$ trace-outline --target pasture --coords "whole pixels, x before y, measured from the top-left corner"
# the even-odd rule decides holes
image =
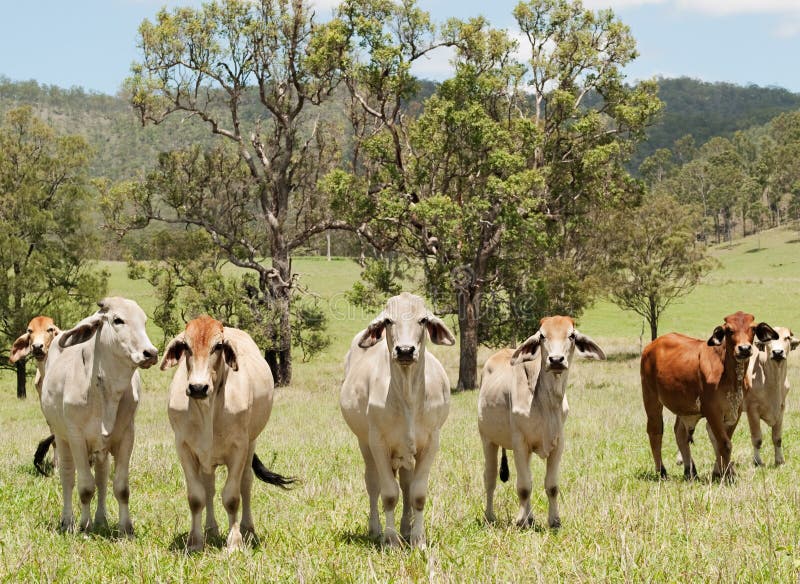
[[[568,391],[570,409],[560,483],[562,528],[557,532],[546,529],[547,501],[542,485],[545,464],[533,457],[535,527],[522,531],[512,524],[517,510],[513,463],[509,483],[499,484],[495,500],[498,524],[488,526],[483,519],[482,453],[476,418],[477,391],[452,394],[450,417],[443,428],[439,455],[432,471],[426,513],[427,550],[384,549],[367,539],[367,503],[361,455],[337,407],[343,357],[352,335],[374,316],[350,309],[341,294],[359,274],[355,262],[296,259],[303,282],[329,305],[333,343],[326,353],[308,364],[296,360],[294,385],[278,389],[271,420],[260,437],[257,453],[273,471],[301,478],[300,485],[288,493],[255,481],[252,511],[260,541],[254,549],[229,555],[217,544],[188,557],[183,551],[190,520],[183,479],[166,413],[167,388],[173,371],[146,370],[131,464],[131,512],[137,537],[120,541],[108,533],[61,534],[57,531],[61,494],[58,478],[37,477],[31,462],[36,443],[48,433],[31,384],[27,401],[14,400],[13,377],[1,376],[0,509],[0,578],[4,581],[136,582],[171,581],[385,582],[390,581],[479,582],[508,581],[797,581],[800,563],[800,355],[789,357],[789,378],[794,387],[788,398],[783,440],[787,465],[772,468],[772,446],[767,439],[762,454],[769,467],[754,469],[746,419],[741,419],[733,442],[738,478],[733,485],[710,482],[713,455],[704,428],[697,429],[693,453],[701,479],[687,483],[675,461],[674,417],[666,413],[664,449],[670,480],[656,480],[647,438],[639,383],[640,319],[602,302],[581,316],[579,330],[595,339],[610,356],[605,363],[575,359]],[[754,313],[757,320],[800,329],[796,290],[800,277],[800,239],[796,232],[782,228],[714,250],[720,265],[693,294],[673,306],[665,316],[660,332],[675,330],[706,338],[725,315],[740,309]],[[129,296],[151,312],[152,302],[145,284],[126,281],[123,265],[112,264],[112,292]],[[453,386],[457,378],[457,347],[430,347],[446,366]],[[113,527],[117,516],[116,502],[109,498],[109,520]],[[217,496],[221,532],[226,533],[225,513]],[[161,332],[151,329],[152,341],[159,342]]]

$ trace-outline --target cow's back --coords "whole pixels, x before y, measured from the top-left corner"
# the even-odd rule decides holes
[[[482,372],[482,380],[478,400],[478,410],[479,430],[482,436],[497,445],[507,449],[511,449],[510,409],[511,405],[511,393],[514,380],[514,370],[510,363],[513,353],[512,349],[503,349],[487,359]]]
[[[697,415],[700,410],[699,398],[706,384],[716,385],[721,377],[723,369],[722,361],[715,355],[714,350],[701,340],[676,333],[671,333],[659,337],[646,346],[642,354],[640,369],[643,391],[657,395],[662,404],[675,413],[682,415]]]

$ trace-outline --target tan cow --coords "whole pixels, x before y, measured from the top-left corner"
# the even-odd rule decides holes
[[[530,459],[532,452],[546,460],[545,489],[549,502],[548,523],[551,528],[559,528],[561,523],[558,505],[558,479],[560,463],[564,448],[564,425],[569,411],[566,392],[570,364],[576,347],[580,355],[605,360],[605,354],[594,341],[577,330],[572,319],[565,316],[554,316],[541,319],[538,331],[523,342],[516,350],[504,349],[491,356],[484,365],[482,382],[478,399],[478,420],[485,458],[484,479],[486,494],[485,518],[490,521],[495,521],[493,502],[498,466],[497,455],[499,447],[503,449],[503,466],[500,479],[507,480],[506,450],[513,450],[517,475],[516,486],[520,507],[515,523],[520,526],[529,526],[533,524],[530,500],[532,489]]]
[[[697,473],[690,451],[690,441],[696,425],[700,418],[706,417],[708,433],[716,454],[713,477],[732,477],[734,473],[731,463],[732,436],[741,414],[744,398],[749,388],[748,363],[753,354],[752,344],[754,339],[764,342],[777,338],[777,333],[766,323],[755,324],[753,315],[739,311],[726,317],[723,325],[717,326],[707,341],[673,333],[660,336],[645,347],[641,359],[640,368],[644,406],[647,417],[647,430],[656,471],[664,478],[668,475],[662,461],[663,407],[677,414],[674,430],[684,469],[684,478],[696,477]]]
[[[37,370],[34,382],[38,397],[41,404],[41,390],[47,357],[52,341],[61,331],[55,324],[52,318],[45,316],[37,316],[30,321],[25,334],[16,339],[12,346],[9,361],[14,363],[32,354],[36,361]],[[57,466],[57,460],[55,452],[55,435],[51,435],[39,442],[34,457],[34,466],[41,475],[48,476],[49,472],[44,461],[47,452],[52,444],[54,449],[53,466]]]
[[[218,526],[214,515],[215,471],[217,466],[225,465],[228,473],[221,497],[229,519],[228,550],[242,548],[245,538],[255,537],[251,508],[251,490],[254,472],[263,481],[283,488],[295,481],[267,470],[255,454],[256,440],[270,417],[273,399],[273,379],[269,368],[258,347],[248,334],[238,329],[226,327],[208,315],[189,321],[185,330],[171,341],[164,354],[161,370],[178,365],[170,387],[168,413],[185,478],[192,525],[187,544],[188,551],[199,551],[204,545],[201,517],[204,507],[206,511],[205,531],[212,537],[218,537]],[[241,522],[237,518],[241,498],[242,508]]]
[[[779,338],[765,342],[756,342],[758,352],[751,361],[751,389],[745,394],[744,407],[748,418],[753,448],[753,461],[756,466],[762,466],[763,462],[760,456],[762,438],[760,420],[765,422],[771,427],[775,466],[785,463],[782,448],[782,428],[786,396],[790,388],[787,376],[787,358],[790,352],[800,346],[800,339],[796,338],[788,328],[773,327]]]
[[[365,481],[370,503],[369,534],[376,539],[382,536],[377,504],[379,494],[382,499],[386,526],[383,536],[384,543],[395,546],[400,543],[396,530],[394,514],[401,488],[403,495],[403,510],[400,527],[402,536],[413,545],[424,546],[425,542],[423,511],[426,501],[429,474],[439,446],[439,433],[449,411],[450,384],[444,369],[436,357],[426,350],[426,331],[434,344],[453,345],[455,340],[447,326],[427,309],[422,298],[406,293],[389,299],[383,312],[356,336],[346,358],[346,372],[340,395],[340,406],[346,422],[357,437],[365,466]],[[400,489],[395,477],[399,473]]]
[[[42,410],[56,438],[63,495],[61,529],[71,531],[73,527],[72,494],[75,484],[75,471],[77,467],[79,497],[81,505],[80,530],[91,528],[90,503],[97,488],[98,501],[94,522],[99,528],[106,525],[106,491],[109,472],[109,453],[115,460],[113,490],[119,506],[119,531],[125,535],[133,535],[133,528],[129,514],[129,463],[134,441],[134,417],[142,387],[137,368],[147,368],[157,363],[157,351],[148,338],[145,329],[146,315],[134,301],[112,296],[100,301],[98,311],[59,336],[58,342],[51,346],[42,389]]]

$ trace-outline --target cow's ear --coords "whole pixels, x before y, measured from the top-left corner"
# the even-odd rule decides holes
[[[510,364],[513,366],[519,363],[522,363],[533,360],[538,352],[541,340],[541,332],[537,331],[536,333],[524,341],[515,351],[512,356]]]
[[[237,357],[235,351],[229,342],[226,340],[222,342],[222,348],[225,361],[230,368],[234,371],[238,371],[238,362]]]
[[[758,340],[762,342],[768,342],[772,340],[777,340],[779,337],[778,333],[768,324],[764,322],[760,322],[755,328],[755,335]]]
[[[371,322],[364,331],[358,342],[358,346],[362,348],[368,348],[373,346],[379,342],[383,337],[387,319],[384,312],[383,312]]]
[[[790,350],[795,350],[799,345],[800,347],[800,339],[794,336],[794,335],[790,330]]]
[[[756,339],[754,343],[755,346],[758,351],[765,351],[766,349],[766,344],[762,342],[761,342]]]
[[[161,363],[160,368],[162,370],[175,366],[180,360],[183,354],[188,348],[183,332],[174,338],[165,349],[164,356]]]
[[[102,324],[104,313],[99,310],[97,313],[81,321],[72,328],[62,333],[59,337],[58,345],[62,348],[73,346],[88,341],[95,334]]]
[[[434,344],[441,345],[451,346],[455,344],[455,338],[453,334],[443,321],[439,318],[429,313],[428,314],[424,322],[431,340]]]
[[[714,330],[710,338],[708,339],[707,344],[710,346],[717,346],[721,345],[723,340],[725,337],[725,329],[721,326],[717,326]]]
[[[605,360],[606,356],[603,350],[589,337],[576,330],[575,333],[575,345],[578,350],[580,355],[589,358],[601,360]]]
[[[16,339],[12,345],[9,360],[11,363],[15,363],[30,353],[31,349],[29,342],[30,341],[30,337],[29,333],[25,333]]]

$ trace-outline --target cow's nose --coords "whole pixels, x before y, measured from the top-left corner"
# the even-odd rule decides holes
[[[752,351],[752,346],[749,344],[743,344],[737,346],[737,351],[740,357],[748,357],[751,355]]]
[[[153,349],[151,350],[147,350],[143,351],[143,355],[146,359],[151,360],[157,360],[158,353],[157,350]]]
[[[187,394],[189,397],[198,398],[203,398],[207,397],[209,388],[208,384],[189,384]]]
[[[415,347],[408,345],[398,345],[395,349],[398,358],[403,359],[407,359],[412,358],[415,352]]]
[[[772,355],[773,359],[779,360],[784,358],[785,354],[784,350],[782,349],[775,349],[773,350],[772,351]]]
[[[566,358],[562,355],[551,355],[547,358],[551,364],[559,365],[563,365]]]
[[[43,343],[36,343],[32,344],[32,350],[35,352],[42,352],[44,348],[44,347]]]

